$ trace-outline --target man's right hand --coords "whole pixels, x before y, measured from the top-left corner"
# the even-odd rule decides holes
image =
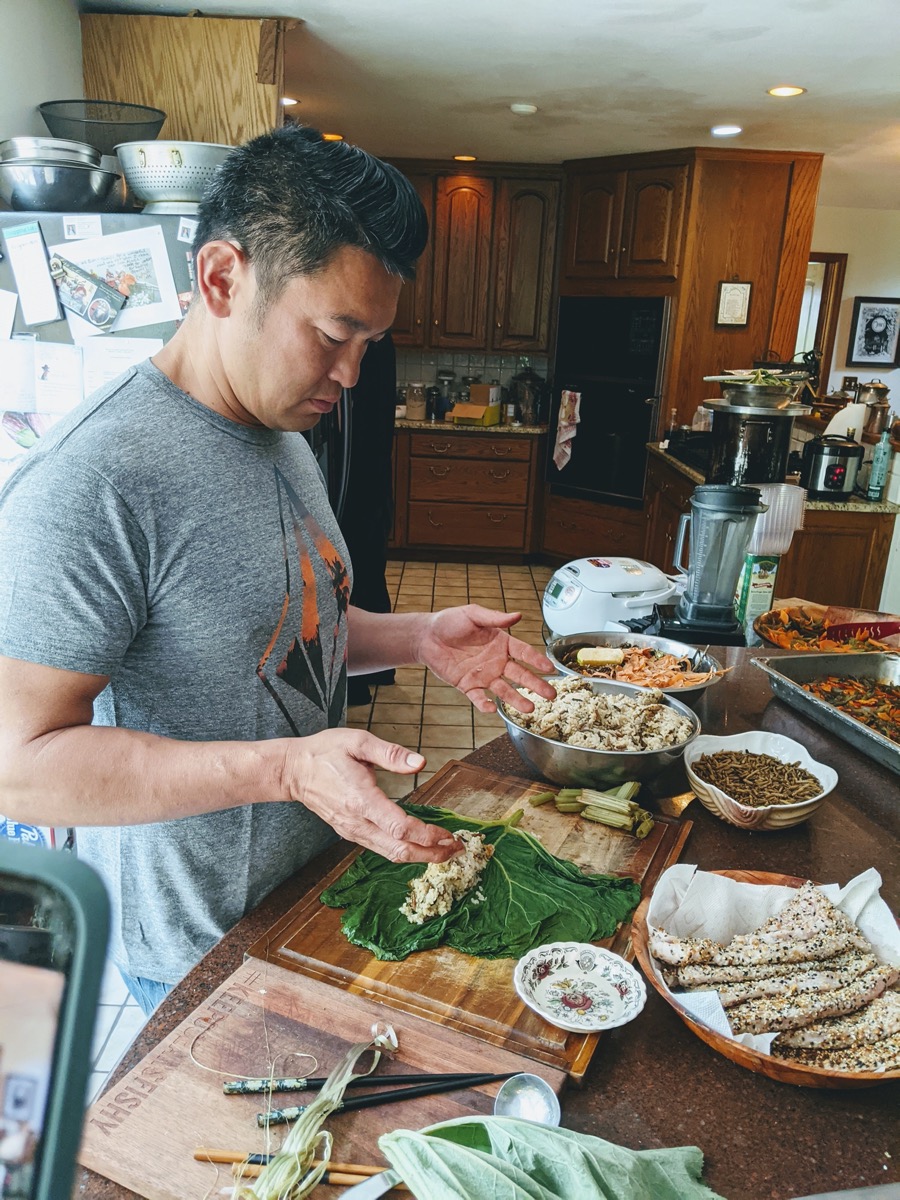
[[[399,774],[412,775],[421,770],[425,762],[422,755],[362,730],[340,728],[283,742],[283,796],[304,805],[323,819],[341,836],[396,862],[443,862],[461,849],[461,844],[444,829],[424,822],[407,814],[376,785],[374,771],[376,767]]]

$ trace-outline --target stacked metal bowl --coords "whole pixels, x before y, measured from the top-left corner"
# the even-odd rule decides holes
[[[100,151],[91,145],[65,139],[37,137],[14,137],[0,142],[0,198],[13,210],[41,212],[104,212],[121,211],[129,205],[123,181],[119,173],[104,168]]]

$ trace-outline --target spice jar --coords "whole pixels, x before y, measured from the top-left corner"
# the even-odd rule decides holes
[[[421,421],[426,420],[426,402],[424,382],[409,382],[406,389],[407,419]]]

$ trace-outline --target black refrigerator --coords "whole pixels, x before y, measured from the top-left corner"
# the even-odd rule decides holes
[[[550,438],[546,478],[553,493],[636,507],[642,506],[647,458],[646,446],[656,435],[667,335],[670,300],[662,297],[562,297],[560,301],[550,418]],[[579,419],[568,462],[559,470],[554,459],[561,393],[564,389],[581,393]]]

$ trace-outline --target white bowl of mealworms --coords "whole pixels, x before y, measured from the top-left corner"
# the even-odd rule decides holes
[[[838,777],[833,768],[815,761],[801,744],[782,735],[761,730],[727,736],[701,735],[685,748],[684,764],[691,787],[704,807],[727,822],[745,829],[757,831],[775,831],[788,828],[807,820],[836,785]]]

